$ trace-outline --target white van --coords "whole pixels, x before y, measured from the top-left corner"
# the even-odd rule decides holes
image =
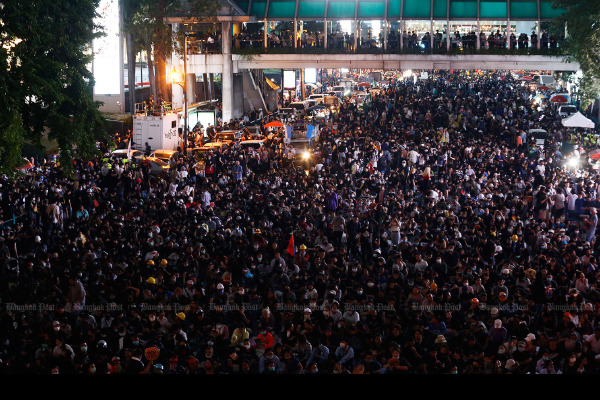
[[[308,99],[311,100],[315,100],[318,104],[322,104],[323,102],[323,100],[326,95],[326,94],[321,93],[319,94],[313,94],[309,95]]]
[[[308,102],[306,101],[299,101],[297,102],[293,102],[289,104],[288,108],[294,109],[293,110],[295,115],[305,116],[307,114],[307,110],[310,106]]]
[[[551,75],[540,75],[540,83],[543,85],[550,87],[555,87],[556,83],[556,82],[553,76]]]
[[[577,107],[573,105],[560,105],[558,109],[558,113],[559,117],[566,118],[578,112]]]

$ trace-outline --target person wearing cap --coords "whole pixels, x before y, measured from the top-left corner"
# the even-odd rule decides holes
[[[536,359],[534,354],[532,354],[532,351],[527,349],[527,344],[525,340],[519,340],[517,344],[517,350],[512,353],[512,357],[518,364],[520,373],[535,373],[535,361]]]
[[[519,365],[517,361],[511,358],[509,358],[504,364],[502,369],[502,373],[505,374],[516,374],[520,373],[519,369]]]
[[[504,327],[501,319],[494,319],[493,326],[489,328],[487,337],[484,346],[486,355],[491,355],[496,354],[499,347],[501,345],[507,340],[508,336],[508,330]]]

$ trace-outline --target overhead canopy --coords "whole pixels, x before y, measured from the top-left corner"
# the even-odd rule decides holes
[[[562,125],[566,127],[594,128],[595,126],[594,122],[586,117],[578,111],[578,112],[574,114],[569,117],[562,119]]]
[[[528,20],[532,21],[553,19],[563,14],[566,10],[562,8],[553,8],[553,0],[409,0],[232,0],[242,11],[259,20],[292,20],[296,19],[305,20],[340,20],[344,19],[355,20],[404,20],[408,19],[419,20],[430,19],[471,20],[480,18],[486,20],[505,20],[510,16],[511,20]]]

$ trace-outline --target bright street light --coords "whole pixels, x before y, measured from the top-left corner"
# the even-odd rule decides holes
[[[185,84],[185,75],[183,80],[179,81],[180,73],[174,68],[170,74],[173,83],[178,85],[182,87],[183,93],[183,97],[184,119],[184,125],[182,133],[183,138],[183,154],[185,155],[187,151],[187,96]],[[184,66],[185,68],[185,63]]]

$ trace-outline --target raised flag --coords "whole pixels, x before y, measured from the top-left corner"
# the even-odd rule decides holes
[[[292,234],[288,244],[287,250],[286,250],[288,254],[290,254],[291,256],[295,256],[294,238],[293,234]]]

